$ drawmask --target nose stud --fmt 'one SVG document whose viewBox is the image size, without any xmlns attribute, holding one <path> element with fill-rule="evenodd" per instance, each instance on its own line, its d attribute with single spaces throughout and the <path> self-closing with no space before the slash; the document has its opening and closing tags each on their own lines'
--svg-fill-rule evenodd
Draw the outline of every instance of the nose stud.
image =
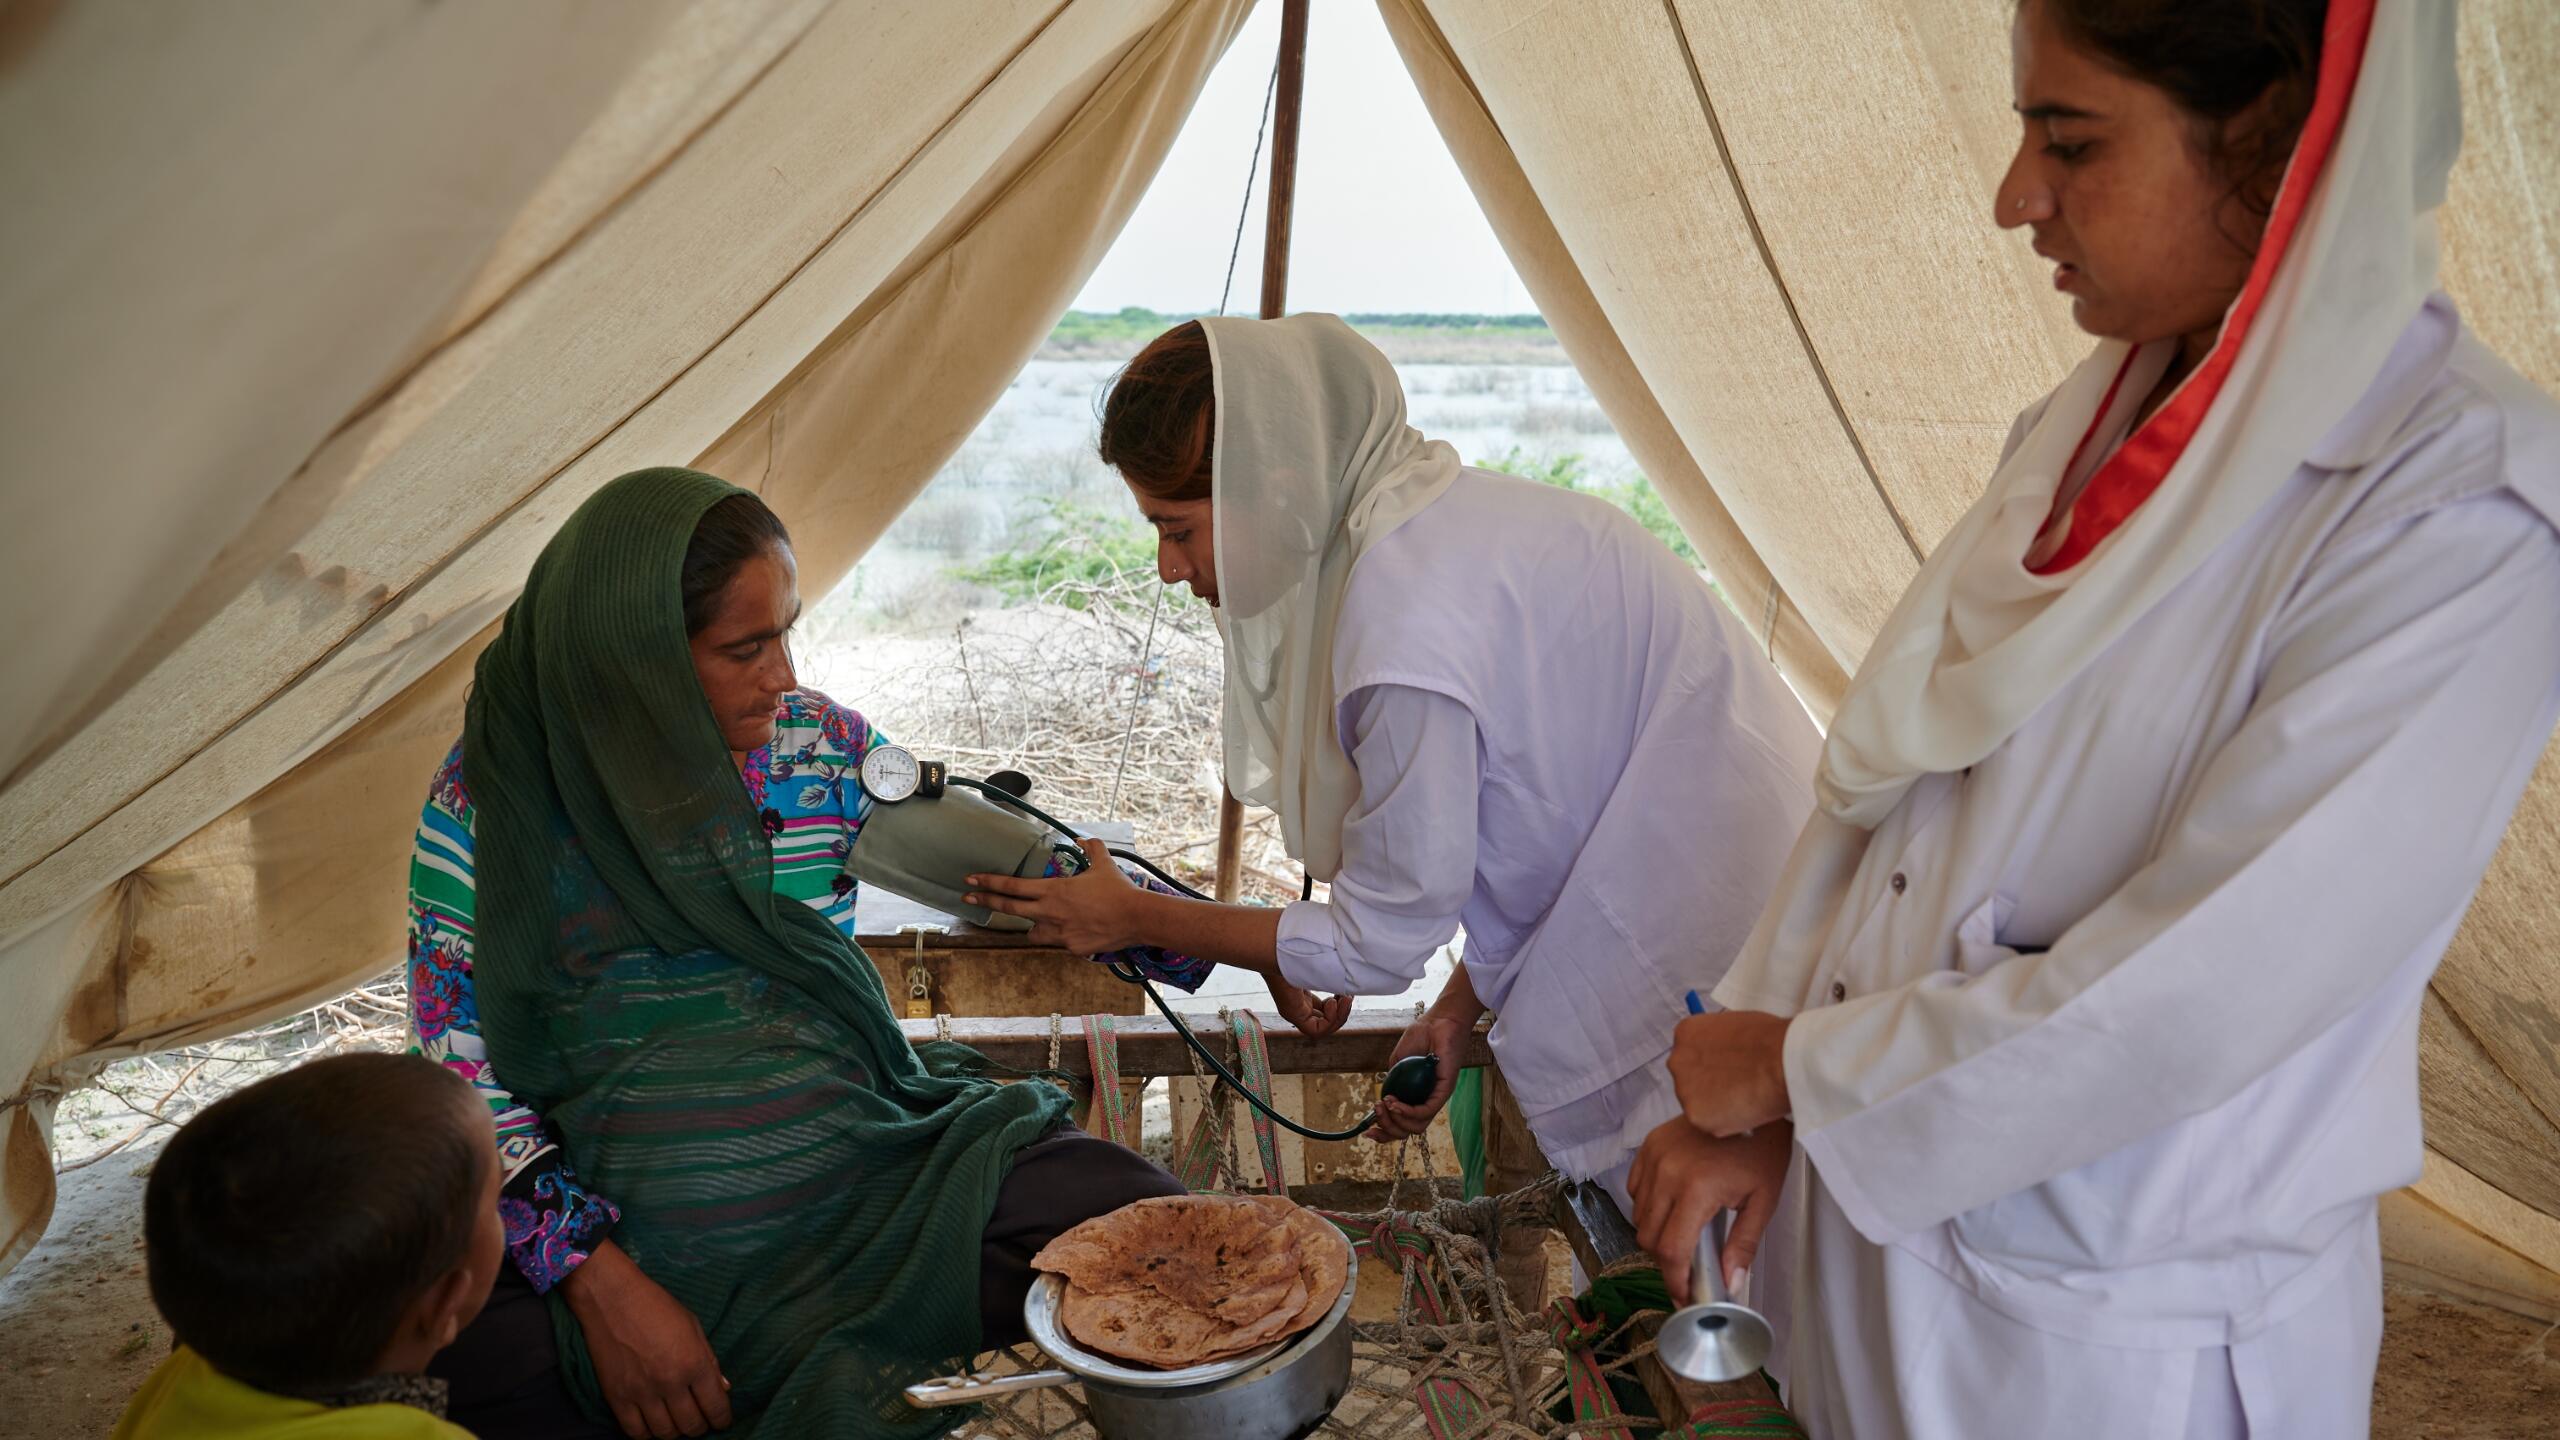
<svg viewBox="0 0 2560 1440">
<path fill-rule="evenodd" d="M 2013 202 L 2013 210 L 2022 211 L 2026 208 L 2026 198 L 2022 196 L 2016 198 Z"/>
</svg>

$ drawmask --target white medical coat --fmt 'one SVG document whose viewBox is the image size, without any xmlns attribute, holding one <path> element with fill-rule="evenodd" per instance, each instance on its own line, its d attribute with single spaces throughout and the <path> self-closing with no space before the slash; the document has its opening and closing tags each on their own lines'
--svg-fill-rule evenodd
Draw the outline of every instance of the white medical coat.
<svg viewBox="0 0 2560 1440">
<path fill-rule="evenodd" d="M 2362 1436 L 2380 1327 L 2375 1197 L 2419 1175 L 2418 1006 L 2560 713 L 2560 411 L 2470 338 L 2440 296 L 2412 323 L 2378 381 L 2259 516 L 1971 772 L 1925 776 L 1877 829 L 1825 948 L 1803 973 L 1732 972 L 1717 995 L 1727 1006 L 1795 1014 L 1784 1056 L 1800 1150 L 1761 1282 L 1791 1269 L 1788 1396 L 1818 1438 L 2230 1435 Z"/>
<path fill-rule="evenodd" d="M 1332 658 L 1339 727 L 1362 785 L 1343 830 L 1343 864 L 1327 901 L 1289 906 L 1279 925 L 1279 966 L 1293 984 L 1340 993 L 1393 993 L 1411 983 L 1463 922 L 1466 972 L 1497 1020 L 1490 1039 L 1497 1060 L 1547 1158 L 1574 1177 L 1613 1180 L 1648 1130 L 1680 1112 L 1663 1063 L 1688 990 L 1711 990 L 1747 936 L 1809 811 L 1818 731 L 1744 628 L 1698 577 L 1631 519 L 1602 500 L 1473 469 L 1363 556 L 1346 590 Z"/>
</svg>

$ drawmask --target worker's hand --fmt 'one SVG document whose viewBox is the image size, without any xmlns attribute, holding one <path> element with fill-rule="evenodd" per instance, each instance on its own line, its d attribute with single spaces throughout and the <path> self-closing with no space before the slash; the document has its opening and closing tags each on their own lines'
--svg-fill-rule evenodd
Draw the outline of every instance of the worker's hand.
<svg viewBox="0 0 2560 1440">
<path fill-rule="evenodd" d="M 1685 1305 L 1691 1301 L 1695 1247 L 1701 1232 L 1719 1210 L 1735 1210 L 1719 1261 L 1729 1293 L 1738 1289 L 1756 1253 L 1780 1194 L 1793 1152 L 1791 1123 L 1770 1123 L 1744 1137 L 1709 1137 L 1683 1119 L 1672 1119 L 1650 1132 L 1628 1177 L 1639 1241 L 1655 1256 L 1674 1302 Z"/>
<path fill-rule="evenodd" d="M 1046 879 L 1028 879 L 996 875 L 970 875 L 966 902 L 1035 922 L 1026 939 L 1033 945 L 1052 946 L 1086 957 L 1128 949 L 1146 942 L 1134 932 L 1136 910 L 1145 893 L 1123 876 L 1102 840 L 1088 839 L 1079 842 L 1091 863 L 1079 874 Z"/>
<path fill-rule="evenodd" d="M 1430 1010 L 1405 1031 L 1391 1055 L 1389 1065 L 1414 1055 L 1433 1054 L 1439 1058 L 1435 1085 L 1429 1099 L 1417 1106 L 1382 1096 L 1377 1106 L 1378 1122 L 1368 1133 L 1373 1141 L 1387 1143 L 1422 1134 L 1452 1094 L 1459 1074 L 1462 1048 L 1473 1023 L 1454 1016 Z"/>
<path fill-rule="evenodd" d="M 702 1436 L 732 1425 L 727 1380 L 697 1318 L 669 1292 L 648 1277 L 628 1255 L 606 1239 L 560 1283 L 570 1309 L 580 1323 L 603 1400 L 630 1440 L 672 1440 L 678 1436 Z"/>
<path fill-rule="evenodd" d="M 1688 1122 L 1710 1135 L 1732 1137 L 1791 1114 L 1782 1056 L 1788 1018 L 1757 1011 L 1725 1011 L 1688 1017 L 1678 1024 L 1667 1064 Z"/>
<path fill-rule="evenodd" d="M 1276 1008 L 1283 1018 L 1304 1035 L 1319 1036 L 1338 1030 L 1347 1021 L 1352 1005 L 1352 997 L 1345 995 L 1319 998 L 1311 991 L 1297 987 L 1272 975 L 1265 979 Z"/>
</svg>

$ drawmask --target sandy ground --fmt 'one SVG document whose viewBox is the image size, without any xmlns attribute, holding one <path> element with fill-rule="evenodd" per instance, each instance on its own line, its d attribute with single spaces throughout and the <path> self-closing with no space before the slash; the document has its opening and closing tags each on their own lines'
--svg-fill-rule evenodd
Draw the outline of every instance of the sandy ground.
<svg viewBox="0 0 2560 1440">
<path fill-rule="evenodd" d="M 170 1334 L 150 1308 L 142 1267 L 140 1208 L 143 1178 L 158 1146 L 137 1147 L 63 1177 L 58 1211 L 46 1239 L 0 1285 L 0 1440 L 91 1440 L 107 1435 L 129 1394 L 170 1344 Z M 2530 1320 L 2394 1286 L 2387 1294 L 2386 1363 L 2377 1385 L 2373 1435 L 2394 1440 L 2523 1440 L 2560 1434 L 2560 1334 Z"/>
<path fill-rule="evenodd" d="M 60 1178 L 56 1213 L 45 1237 L 28 1257 L 0 1281 L 0 1437 L 22 1440 L 89 1440 L 109 1434 L 128 1397 L 173 1341 L 151 1305 L 143 1269 L 141 1206 L 144 1178 L 168 1131 Z"/>
</svg>

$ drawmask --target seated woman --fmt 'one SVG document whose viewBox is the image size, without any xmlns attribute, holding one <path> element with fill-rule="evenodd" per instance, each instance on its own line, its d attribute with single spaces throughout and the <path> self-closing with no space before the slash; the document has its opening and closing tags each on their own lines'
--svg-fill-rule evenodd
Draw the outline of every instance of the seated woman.
<svg viewBox="0 0 2560 1440">
<path fill-rule="evenodd" d="M 1687 993 L 1713 987 L 1776 886 L 1790 840 L 1811 810 L 1816 728 L 1748 633 L 1697 575 L 1631 518 L 1600 499 L 1461 466 L 1452 449 L 1411 429 L 1398 377 L 1381 354 L 1333 316 L 1187 322 L 1149 344 L 1116 382 L 1103 414 L 1102 449 L 1160 535 L 1159 573 L 1217 606 L 1226 653 L 1225 770 L 1234 793 L 1277 810 L 1290 853 L 1332 886 L 1328 900 L 1265 910 L 1149 895 L 1105 867 L 1065 880 L 972 877 L 985 904 L 1036 921 L 1035 935 L 1084 953 L 1152 943 L 1264 974 L 1284 1004 L 1300 989 L 1394 995 L 1423 977 L 1428 960 L 1464 925 L 1465 960 L 1396 1053 L 1441 1056 L 1439 1091 L 1423 1106 L 1382 1105 L 1382 1137 L 1414 1134 L 1450 1094 L 1460 1042 L 1488 1009 L 1500 1013 L 1490 1043 L 1545 1158 L 1574 1178 L 1598 1179 L 1627 1204 L 1626 1171 L 1647 1132 L 1680 1113 L 1663 1061 Z"/>
<path fill-rule="evenodd" d="M 969 1051 L 906 1044 L 873 966 L 851 941 L 856 893 L 843 865 L 868 809 L 854 772 L 879 735 L 860 715 L 797 685 L 786 638 L 800 611 L 788 534 L 760 498 L 697 472 L 664 468 L 622 476 L 589 499 L 546 548 L 477 671 L 464 736 L 436 775 L 412 870 L 411 1000 L 418 1047 L 469 1078 L 498 1115 L 509 1265 L 485 1313 L 439 1361 L 456 1421 L 485 1439 L 628 1434 L 924 1435 L 948 1428 L 953 1412 L 908 1410 L 897 1391 L 951 1356 L 1019 1340 L 1032 1253 L 1079 1220 L 1182 1187 L 1136 1154 L 1077 1131 L 1056 1088 L 965 1078 Z M 1192 989 L 1204 969 L 1167 961 L 1157 974 Z"/>
</svg>

